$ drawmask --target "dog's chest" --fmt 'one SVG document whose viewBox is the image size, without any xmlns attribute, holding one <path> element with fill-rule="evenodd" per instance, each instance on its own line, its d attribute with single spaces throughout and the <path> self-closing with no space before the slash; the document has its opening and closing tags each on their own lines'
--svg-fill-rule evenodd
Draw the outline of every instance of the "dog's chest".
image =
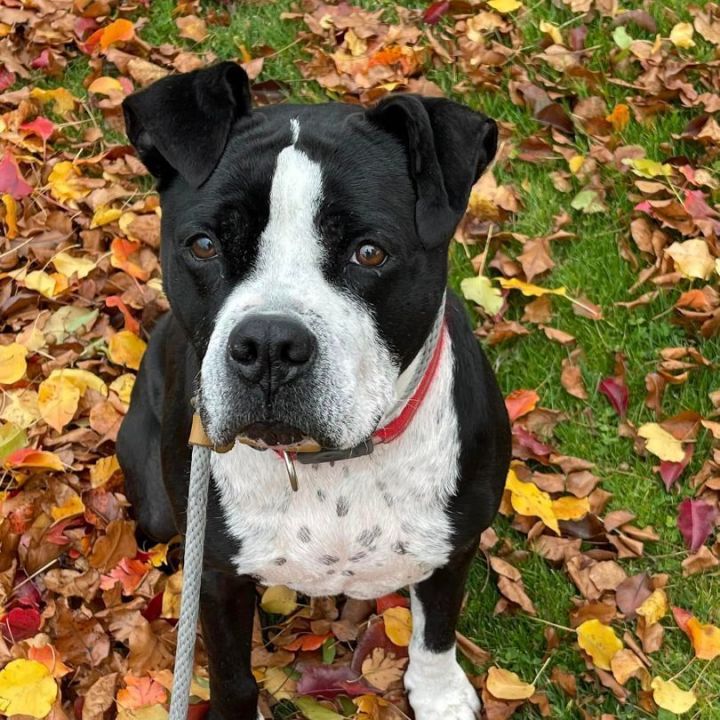
<svg viewBox="0 0 720 720">
<path fill-rule="evenodd" d="M 240 542 L 240 551 L 233 561 L 238 573 L 254 575 L 265 585 L 283 584 L 309 595 L 345 594 L 356 597 L 374 598 L 421 580 L 446 563 L 451 547 L 452 526 L 446 507 L 456 487 L 458 450 L 457 421 L 451 397 L 451 354 L 447 351 L 433 386 L 409 428 L 392 444 L 377 447 L 373 455 L 328 465 L 306 466 L 297 464 L 299 491 L 291 491 L 283 462 L 271 452 L 262 453 L 240 445 L 224 456 L 214 456 L 213 473 L 221 494 L 226 521 L 232 535 Z"/>
</svg>

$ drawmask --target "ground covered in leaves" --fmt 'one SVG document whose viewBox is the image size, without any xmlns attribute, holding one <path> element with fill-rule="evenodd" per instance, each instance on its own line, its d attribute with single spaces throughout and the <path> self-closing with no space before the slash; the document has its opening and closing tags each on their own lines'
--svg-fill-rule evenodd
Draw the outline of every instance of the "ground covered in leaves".
<svg viewBox="0 0 720 720">
<path fill-rule="evenodd" d="M 166 306 L 158 263 L 159 209 L 147 175 L 123 138 L 120 104 L 125 94 L 171 72 L 191 70 L 223 57 L 241 61 L 253 80 L 256 103 L 335 100 L 370 103 L 390 92 L 407 90 L 459 99 L 499 119 L 502 143 L 495 165 L 477 185 L 451 251 L 453 285 L 464 294 L 501 382 L 513 421 L 515 459 L 498 522 L 483 536 L 464 609 L 459 644 L 468 673 L 484 699 L 487 718 L 717 718 L 720 713 L 720 543 L 717 538 L 720 490 L 719 273 L 720 7 L 713 3 L 595 0 L 457 0 L 431 3 L 212 2 L 208 0 L 1 0 L 0 5 L 0 123 L 1 135 L 0 360 L 0 713 L 28 717 L 158 720 L 167 716 L 181 578 L 176 546 L 138 546 L 113 446 L 149 331 Z M 253 660 L 266 717 L 381 720 L 409 717 L 401 683 L 412 616 L 402 595 L 365 603 L 329 599 L 310 603 L 281 588 L 259 589 L 264 610 L 257 615 Z M 201 718 L 209 701 L 203 648 L 198 651 L 191 717 Z"/>
</svg>

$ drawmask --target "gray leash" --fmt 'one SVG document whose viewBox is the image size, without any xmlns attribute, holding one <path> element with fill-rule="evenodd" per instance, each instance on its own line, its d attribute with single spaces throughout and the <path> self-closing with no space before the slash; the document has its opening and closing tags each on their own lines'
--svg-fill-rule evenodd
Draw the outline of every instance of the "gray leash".
<svg viewBox="0 0 720 720">
<path fill-rule="evenodd" d="M 194 653 L 202 574 L 211 451 L 209 447 L 194 445 L 192 449 L 191 472 L 189 485 L 183 573 L 183 583 L 180 615 L 178 625 L 178 634 L 169 720 L 186 720 L 194 663 Z"/>
</svg>

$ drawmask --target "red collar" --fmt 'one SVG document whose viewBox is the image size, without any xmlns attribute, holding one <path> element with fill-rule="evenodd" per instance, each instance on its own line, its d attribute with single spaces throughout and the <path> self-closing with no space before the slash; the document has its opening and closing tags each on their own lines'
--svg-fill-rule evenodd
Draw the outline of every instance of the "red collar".
<svg viewBox="0 0 720 720">
<path fill-rule="evenodd" d="M 374 444 L 383 444 L 391 442 L 399 437 L 407 428 L 413 419 L 425 398 L 436 374 L 444 345 L 446 330 L 444 321 L 433 353 L 423 376 L 413 394 L 407 402 L 399 415 L 375 432 L 372 437 Z"/>
</svg>

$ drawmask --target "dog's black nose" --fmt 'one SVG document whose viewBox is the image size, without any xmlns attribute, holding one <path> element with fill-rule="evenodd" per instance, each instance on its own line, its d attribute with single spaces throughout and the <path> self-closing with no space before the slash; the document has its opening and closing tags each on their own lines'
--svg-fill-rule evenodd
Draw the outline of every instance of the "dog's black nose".
<svg viewBox="0 0 720 720">
<path fill-rule="evenodd" d="M 280 385 L 290 382 L 302 374 L 309 366 L 315 353 L 317 343 L 315 337 L 305 325 L 294 318 L 278 314 L 259 314 L 249 316 L 236 325 L 229 337 L 229 355 L 231 360 L 245 379 L 250 382 L 264 386 L 271 392 L 277 389 Z"/>
</svg>

